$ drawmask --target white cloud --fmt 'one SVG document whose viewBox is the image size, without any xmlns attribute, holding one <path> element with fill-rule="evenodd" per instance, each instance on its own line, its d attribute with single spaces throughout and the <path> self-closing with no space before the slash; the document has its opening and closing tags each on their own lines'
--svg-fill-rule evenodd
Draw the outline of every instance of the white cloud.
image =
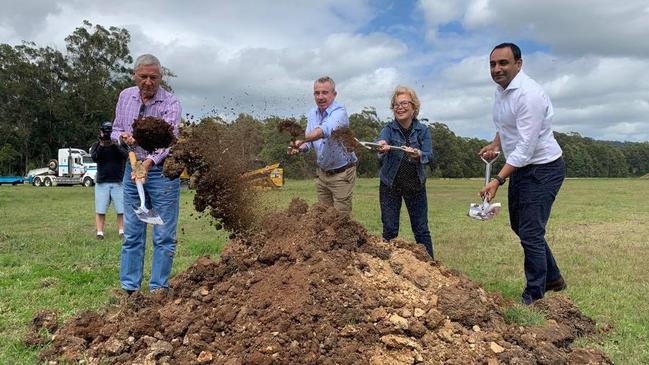
<svg viewBox="0 0 649 365">
<path fill-rule="evenodd" d="M 583 135 L 603 139 L 648 140 L 649 68 L 649 45 L 646 41 L 649 8 L 644 0 L 630 0 L 620 3 L 601 0 L 554 0 L 526 2 L 524 7 L 516 0 L 420 0 L 408 16 L 397 17 L 399 8 L 372 0 L 335 0 L 307 2 L 301 0 L 216 2 L 159 0 L 155 3 L 127 0 L 104 2 L 93 0 L 27 0 L 6 4 L 0 16 L 0 43 L 17 44 L 23 39 L 64 50 L 64 38 L 87 19 L 94 24 L 127 28 L 132 36 L 130 48 L 133 55 L 148 52 L 156 54 L 179 77 L 169 80 L 187 112 L 197 115 L 216 112 L 230 118 L 241 112 L 249 112 L 261 117 L 269 115 L 299 116 L 313 106 L 312 85 L 314 79 L 327 73 L 338 83 L 339 99 L 352 113 L 373 105 L 383 119 L 391 116 L 387 101 L 397 83 L 415 87 L 422 101 L 422 117 L 446 123 L 456 134 L 469 137 L 492 138 L 491 107 L 494 86 L 488 72 L 488 53 L 495 44 L 508 40 L 523 44 L 525 71 L 542 84 L 552 99 L 556 109 L 555 126 L 558 131 L 576 131 Z"/>
</svg>

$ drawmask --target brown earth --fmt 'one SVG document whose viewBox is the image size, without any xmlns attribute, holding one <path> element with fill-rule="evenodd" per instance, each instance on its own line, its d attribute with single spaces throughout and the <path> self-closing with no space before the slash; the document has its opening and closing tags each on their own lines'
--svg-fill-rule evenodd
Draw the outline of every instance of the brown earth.
<svg viewBox="0 0 649 365">
<path fill-rule="evenodd" d="M 570 347 L 576 337 L 594 334 L 594 322 L 581 314 L 569 299 L 561 295 L 552 295 L 534 305 L 549 318 L 544 325 L 528 327 L 507 324 L 503 317 L 502 300 L 490 295 L 467 278 L 430 259 L 422 246 L 399 240 L 387 243 L 369 234 L 362 226 L 331 208 L 316 205 L 309 207 L 302 200 L 294 200 L 287 211 L 268 216 L 259 232 L 236 237 L 226 246 L 218 262 L 202 256 L 188 269 L 171 279 L 171 292 L 122 296 L 120 302 L 99 312 L 85 311 L 68 320 L 56 333 L 50 346 L 41 352 L 42 360 L 79 362 L 91 364 L 436 364 L 612 364 L 606 355 L 597 350 Z M 42 319 L 34 322 L 35 332 L 42 331 L 36 324 L 52 322 Z"/>
<path fill-rule="evenodd" d="M 180 138 L 165 161 L 162 172 L 171 179 L 178 178 L 185 167 L 190 175 L 190 188 L 195 189 L 194 206 L 198 212 L 210 215 L 213 220 L 216 229 L 224 228 L 235 233 L 239 233 L 252 228 L 260 215 L 260 205 L 256 204 L 257 194 L 250 184 L 242 178 L 248 167 L 246 163 L 237 153 L 237 146 L 246 140 L 245 136 L 236 135 L 237 131 L 230 128 L 223 124 L 207 121 L 191 127 L 181 129 Z"/>
<path fill-rule="evenodd" d="M 303 139 L 305 131 L 295 120 L 286 119 L 277 124 L 277 128 L 280 133 L 289 135 L 291 138 L 291 142 L 302 137 Z"/>
<path fill-rule="evenodd" d="M 357 142 L 352 130 L 348 127 L 342 127 L 344 128 L 339 128 L 333 131 L 331 135 L 331 138 L 337 141 L 343 145 L 348 151 L 358 152 L 360 149 L 365 148 L 361 144 Z"/>
<path fill-rule="evenodd" d="M 137 144 L 147 151 L 152 151 L 159 148 L 165 148 L 171 146 L 176 142 L 173 127 L 163 119 L 155 117 L 149 116 L 136 119 L 133 124 L 133 137 L 137 142 Z"/>
</svg>

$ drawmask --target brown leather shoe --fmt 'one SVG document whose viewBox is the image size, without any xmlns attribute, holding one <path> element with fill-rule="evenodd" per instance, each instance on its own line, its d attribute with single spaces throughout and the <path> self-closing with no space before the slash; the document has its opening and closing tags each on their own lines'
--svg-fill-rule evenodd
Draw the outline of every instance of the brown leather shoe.
<svg viewBox="0 0 649 365">
<path fill-rule="evenodd" d="M 554 291 L 556 292 L 561 291 L 567 288 L 567 285 L 564 280 L 562 276 L 560 278 L 554 281 L 546 282 L 545 290 L 546 292 L 550 291 Z"/>
</svg>

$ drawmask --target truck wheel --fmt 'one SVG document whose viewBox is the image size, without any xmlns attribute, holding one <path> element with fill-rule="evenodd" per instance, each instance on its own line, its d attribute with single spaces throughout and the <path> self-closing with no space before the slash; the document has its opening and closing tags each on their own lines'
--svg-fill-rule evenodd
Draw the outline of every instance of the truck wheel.
<svg viewBox="0 0 649 365">
<path fill-rule="evenodd" d="M 33 186 L 38 187 L 42 186 L 42 181 L 40 177 L 34 177 L 33 182 Z"/>
<path fill-rule="evenodd" d="M 90 187 L 94 185 L 94 181 L 89 177 L 85 177 L 83 181 L 83 186 L 86 187 Z"/>
<path fill-rule="evenodd" d="M 52 182 L 51 178 L 48 177 L 44 179 L 44 184 L 46 187 L 50 187 L 52 186 Z"/>
</svg>

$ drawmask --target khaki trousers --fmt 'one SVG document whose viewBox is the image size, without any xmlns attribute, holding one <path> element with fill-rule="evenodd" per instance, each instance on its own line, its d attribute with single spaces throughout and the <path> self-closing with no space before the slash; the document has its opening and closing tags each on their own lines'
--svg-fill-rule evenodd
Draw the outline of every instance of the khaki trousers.
<svg viewBox="0 0 649 365">
<path fill-rule="evenodd" d="M 331 175 L 327 174 L 321 169 L 317 167 L 317 177 L 315 181 L 316 185 L 318 201 L 322 204 L 336 208 L 339 211 L 351 214 L 352 208 L 352 195 L 356 177 L 356 165 L 339 173 Z"/>
</svg>

